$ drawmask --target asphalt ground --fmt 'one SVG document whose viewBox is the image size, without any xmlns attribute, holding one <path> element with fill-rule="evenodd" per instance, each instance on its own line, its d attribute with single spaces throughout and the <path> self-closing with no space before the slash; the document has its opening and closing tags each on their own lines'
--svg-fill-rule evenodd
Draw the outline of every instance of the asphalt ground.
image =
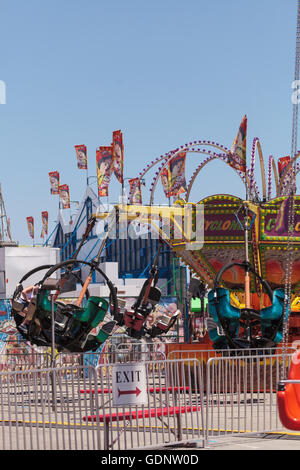
<svg viewBox="0 0 300 470">
<path fill-rule="evenodd" d="M 213 438 L 209 439 L 206 448 L 201 450 L 212 451 L 231 451 L 235 450 L 240 451 L 246 450 L 247 451 L 261 451 L 300 450 L 300 434 L 286 433 L 267 433 L 269 434 L 254 435 L 251 437 L 236 436 L 236 437 Z"/>
</svg>

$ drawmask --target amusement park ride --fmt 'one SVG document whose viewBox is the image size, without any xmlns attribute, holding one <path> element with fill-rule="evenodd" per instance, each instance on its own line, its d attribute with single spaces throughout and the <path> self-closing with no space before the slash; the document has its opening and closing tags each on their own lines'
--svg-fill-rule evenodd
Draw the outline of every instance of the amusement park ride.
<svg viewBox="0 0 300 470">
<path fill-rule="evenodd" d="M 258 139 L 254 139 L 251 160 L 251 167 L 244 172 L 233 169 L 242 179 L 245 184 L 247 199 L 221 194 L 208 197 L 196 204 L 188 202 L 192 185 L 203 167 L 217 158 L 227 164 L 230 150 L 214 142 L 202 141 L 192 142 L 161 157 L 140 174 L 141 180 L 155 164 L 161 164 L 152 186 L 149 205 L 134 206 L 127 204 L 115 205 L 114 225 L 133 220 L 150 224 L 157 232 L 162 244 L 167 243 L 178 257 L 190 270 L 194 278 L 198 280 L 201 296 L 208 296 L 209 313 L 206 334 L 202 343 L 215 349 L 231 349 L 274 348 L 284 341 L 288 343 L 300 338 L 300 298 L 298 294 L 300 282 L 300 196 L 294 195 L 295 177 L 300 168 L 296 161 L 300 154 L 295 155 L 279 177 L 272 156 L 269 160 L 268 187 L 267 191 L 261 144 Z M 92 262 L 82 261 L 78 256 L 81 248 L 98 218 L 107 218 L 108 214 L 93 215 L 82 241 L 72 259 L 54 266 L 41 266 L 30 272 L 20 280 L 13 297 L 13 314 L 19 330 L 24 337 L 35 345 L 51 346 L 52 326 L 57 350 L 80 351 L 96 350 L 118 326 L 124 326 L 128 335 L 137 339 L 159 336 L 169 331 L 178 317 L 166 317 L 157 322 L 150 330 L 146 328 L 146 319 L 160 300 L 161 294 L 157 284 L 159 274 L 157 269 L 158 251 L 148 277 L 131 310 L 126 310 L 122 301 L 118 301 L 116 289 L 99 267 L 99 259 L 112 227 L 108 224 L 98 255 Z M 207 155 L 193 176 L 188 186 L 185 200 L 180 199 L 171 206 L 158 206 L 153 203 L 155 188 L 163 170 L 171 159 L 182 151 Z M 24 319 L 22 296 L 23 284 L 33 273 L 47 270 L 39 283 L 37 297 L 33 296 L 27 307 L 28 326 L 25 330 L 22 324 Z M 82 286 L 82 291 L 75 304 L 64 304 L 59 297 L 66 280 L 73 275 Z M 88 287 L 94 271 L 100 275 L 110 290 L 110 300 L 89 295 Z M 254 178 L 255 158 L 258 151 L 262 175 L 262 198 Z M 90 266 L 90 273 L 85 282 L 77 278 L 76 269 L 81 263 Z M 202 243 L 195 239 L 198 209 L 202 215 Z M 276 198 L 271 198 L 272 171 L 275 179 Z M 63 272 L 61 279 L 56 280 L 51 277 L 56 272 Z M 91 333 L 100 323 L 101 327 L 96 336 Z M 168 219 L 168 231 L 163 225 Z"/>
<path fill-rule="evenodd" d="M 217 142 L 200 140 L 188 143 L 159 157 L 140 173 L 138 178 L 142 182 L 148 172 L 157 166 L 158 170 L 151 185 L 149 205 L 118 204 L 114 209 L 114 223 L 120 224 L 125 219 L 129 222 L 138 218 L 139 222 L 150 224 L 157 232 L 162 244 L 166 243 L 180 260 L 189 268 L 200 294 L 193 292 L 191 297 L 208 297 L 207 330 L 201 346 L 217 349 L 228 349 L 275 348 L 292 342 L 300 337 L 300 196 L 296 195 L 296 176 L 300 169 L 297 159 L 300 155 L 296 152 L 297 140 L 298 105 L 294 105 L 292 151 L 289 162 L 279 175 L 274 157 L 269 156 L 267 177 L 261 145 L 258 137 L 253 140 L 250 167 L 243 170 L 231 163 L 236 156 L 232 151 Z M 109 224 L 97 257 L 91 262 L 82 261 L 79 256 L 81 248 L 98 218 L 107 218 L 108 214 L 97 214 L 90 219 L 85 235 L 73 258 L 54 266 L 41 266 L 28 273 L 20 280 L 12 300 L 12 310 L 19 332 L 34 345 L 51 346 L 51 340 L 58 350 L 76 352 L 97 350 L 119 326 L 123 326 L 128 336 L 139 339 L 146 337 L 153 338 L 167 333 L 177 320 L 177 316 L 160 318 L 151 329 L 146 327 L 146 319 L 160 301 L 161 293 L 157 285 L 159 275 L 157 267 L 158 252 L 143 287 L 131 309 L 126 309 L 123 302 L 118 299 L 116 289 L 99 266 L 100 257 L 110 232 Z M 171 207 L 154 205 L 155 190 L 163 172 L 171 161 L 182 152 L 204 157 L 187 185 L 184 199 L 180 197 Z M 217 194 L 206 198 L 195 204 L 189 201 L 191 190 L 202 169 L 215 160 L 221 161 L 240 177 L 245 187 L 245 199 L 233 195 Z M 27 325 L 24 329 L 24 303 L 22 299 L 23 284 L 33 274 L 47 270 L 37 285 L 37 293 L 26 306 Z M 74 277 L 83 288 L 75 304 L 65 304 L 59 296 L 69 277 Z M 96 270 L 110 290 L 110 300 L 89 295 L 89 285 Z M 299 79 L 300 35 L 300 8 L 298 4 L 297 52 L 295 80 Z M 84 283 L 75 272 L 80 264 L 88 265 L 91 271 Z M 260 165 L 262 195 L 255 180 L 255 166 L 257 153 Z M 195 239 L 198 221 L 197 214 L 200 209 L 202 216 L 202 243 Z M 272 197 L 272 181 L 275 181 L 275 197 Z M 52 274 L 63 273 L 59 279 L 53 279 Z M 163 225 L 168 219 L 168 231 Z M 97 334 L 91 333 L 98 328 Z"/>
</svg>

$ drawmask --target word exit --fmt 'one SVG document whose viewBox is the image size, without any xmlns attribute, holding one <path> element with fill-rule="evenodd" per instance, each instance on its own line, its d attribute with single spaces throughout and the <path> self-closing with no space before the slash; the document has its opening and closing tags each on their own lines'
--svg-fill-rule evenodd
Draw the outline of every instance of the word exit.
<svg viewBox="0 0 300 470">
<path fill-rule="evenodd" d="M 131 363 L 129 364 L 114 364 L 112 370 L 112 378 L 113 402 L 115 406 L 136 405 L 145 404 L 147 401 L 147 383 L 146 368 L 145 364 L 137 363 Z"/>
</svg>

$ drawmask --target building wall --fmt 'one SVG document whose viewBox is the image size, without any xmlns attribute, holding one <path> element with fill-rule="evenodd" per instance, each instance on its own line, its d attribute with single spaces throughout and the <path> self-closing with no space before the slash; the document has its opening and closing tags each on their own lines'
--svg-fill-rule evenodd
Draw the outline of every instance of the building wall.
<svg viewBox="0 0 300 470">
<path fill-rule="evenodd" d="M 1 271 L 3 272 L 5 284 L 0 295 L 1 300 L 11 298 L 15 290 L 16 286 L 24 275 L 34 268 L 45 265 L 54 265 L 60 262 L 59 254 L 59 250 L 49 247 L 4 247 L 0 249 Z M 40 271 L 32 276 L 24 283 L 24 287 L 39 282 L 47 271 L 46 269 Z M 58 273 L 57 273 L 52 277 L 56 277 Z"/>
</svg>

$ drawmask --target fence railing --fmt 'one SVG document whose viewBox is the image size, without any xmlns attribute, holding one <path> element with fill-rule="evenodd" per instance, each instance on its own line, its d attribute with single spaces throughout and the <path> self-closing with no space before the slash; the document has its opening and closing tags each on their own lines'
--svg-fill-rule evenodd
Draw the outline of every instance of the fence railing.
<svg viewBox="0 0 300 470">
<path fill-rule="evenodd" d="M 0 374 L 0 450 L 43 450 L 119 450 L 163 447 L 188 443 L 201 446 L 206 445 L 214 438 L 225 436 L 230 438 L 240 434 L 262 433 L 283 430 L 277 412 L 276 394 L 277 385 L 288 370 L 292 356 L 291 351 L 283 357 L 280 353 L 270 354 L 266 351 L 244 355 L 228 355 L 228 351 L 222 353 L 213 351 L 178 351 L 173 351 L 167 359 L 158 351 L 139 351 L 139 355 L 128 356 L 128 350 L 118 359 L 109 352 L 103 354 L 100 361 L 93 354 L 87 358 L 81 354 L 58 355 L 55 368 L 47 366 L 50 362 L 50 355 L 33 356 L 28 362 L 10 357 L 11 361 L 4 362 Z"/>
<path fill-rule="evenodd" d="M 206 437 L 243 434 L 248 433 L 266 433 L 282 429 L 282 425 L 279 420 L 277 409 L 277 386 L 282 376 L 283 368 L 288 371 L 293 354 L 285 355 L 284 363 L 281 355 L 269 355 L 247 356 L 227 358 L 223 357 L 210 358 L 207 363 L 206 374 Z"/>
</svg>

